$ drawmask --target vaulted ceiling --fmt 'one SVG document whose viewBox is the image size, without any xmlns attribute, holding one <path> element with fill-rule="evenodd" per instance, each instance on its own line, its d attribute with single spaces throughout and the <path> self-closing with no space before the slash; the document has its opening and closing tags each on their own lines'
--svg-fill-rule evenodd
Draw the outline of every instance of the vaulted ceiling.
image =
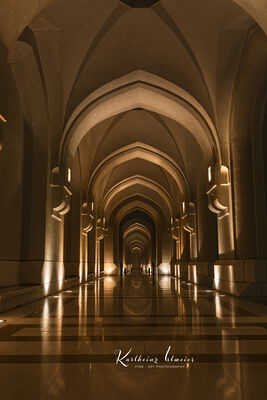
<svg viewBox="0 0 267 400">
<path fill-rule="evenodd" d="M 64 165 L 73 168 L 73 162 L 79 162 L 80 168 L 79 184 L 73 183 L 74 189 L 82 192 L 82 199 L 95 201 L 98 214 L 110 219 L 119 204 L 142 202 L 143 207 L 159 208 L 164 214 L 166 226 L 171 218 L 180 215 L 183 202 L 195 201 L 197 190 L 205 195 L 208 166 L 222 160 L 221 153 L 227 139 L 226 121 L 231 118 L 229 105 L 244 43 L 252 31 L 257 30 L 258 35 L 263 35 L 257 24 L 267 31 L 267 3 L 263 0 L 216 0 L 188 1 L 166 0 L 20 0 L 12 2 L 3 0 L 0 7 L 0 38 L 9 55 L 10 63 L 16 62 L 18 53 L 30 46 L 35 56 L 50 112 L 51 124 L 60 133 L 56 151 Z"/>
</svg>

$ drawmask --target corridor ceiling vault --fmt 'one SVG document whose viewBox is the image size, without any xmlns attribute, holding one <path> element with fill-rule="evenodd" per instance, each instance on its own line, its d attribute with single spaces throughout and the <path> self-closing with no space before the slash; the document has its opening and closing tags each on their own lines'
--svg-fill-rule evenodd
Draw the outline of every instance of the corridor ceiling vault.
<svg viewBox="0 0 267 400">
<path fill-rule="evenodd" d="M 12 171 L 2 168 L 2 186 L 10 188 L 10 195 L 2 204 L 4 218 L 12 228 L 13 242 L 11 246 L 9 235 L 4 235 L 0 248 L 3 260 L 10 261 L 12 272 L 7 279 L 7 284 L 43 283 L 46 294 L 55 287 L 62 289 L 66 277 L 78 277 L 81 283 L 91 275 L 118 274 L 130 266 L 156 269 L 156 273 L 171 274 L 185 262 L 189 279 L 198 262 L 206 264 L 192 277 L 196 284 L 205 279 L 220 288 L 223 278 L 229 283 L 233 277 L 230 273 L 213 274 L 224 269 L 225 263 L 248 259 L 253 260 L 253 268 L 267 256 L 263 238 L 266 233 L 266 185 L 264 153 L 266 145 L 263 133 L 265 121 L 267 49 L 267 5 L 265 0 L 185 0 L 16 0 L 12 2 L 3 0 L 0 6 L 0 55 L 1 89 L 0 112 L 4 119 L 0 120 L 1 164 L 12 163 Z M 32 263 L 33 273 L 29 272 L 28 261 Z"/>
</svg>

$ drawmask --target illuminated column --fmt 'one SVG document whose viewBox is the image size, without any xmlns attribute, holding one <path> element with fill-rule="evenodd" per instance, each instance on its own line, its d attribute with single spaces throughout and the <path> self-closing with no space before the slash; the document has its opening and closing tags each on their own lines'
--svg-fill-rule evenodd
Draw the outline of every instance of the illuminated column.
<svg viewBox="0 0 267 400">
<path fill-rule="evenodd" d="M 182 218 L 183 228 L 185 231 L 189 232 L 190 236 L 190 259 L 193 260 L 197 258 L 197 247 L 196 226 L 196 220 L 195 207 L 194 203 L 190 202 L 188 206 L 188 209 L 185 214 Z"/>
<path fill-rule="evenodd" d="M 122 257 L 123 268 L 125 267 L 126 259 L 126 240 L 127 239 L 123 238 L 123 250 L 122 248 L 123 252 Z"/>
<path fill-rule="evenodd" d="M 161 262 L 158 266 L 157 270 L 158 274 L 162 274 L 166 275 L 167 274 L 171 274 L 171 269 L 170 265 L 171 257 L 171 245 L 169 227 L 168 225 L 162 225 L 161 228 L 161 240 L 162 248 L 161 246 L 162 251 L 161 258 Z"/>
<path fill-rule="evenodd" d="M 60 184 L 59 168 L 57 167 L 52 172 L 52 183 L 48 192 L 46 232 L 45 257 L 42 273 L 42 282 L 46 295 L 50 289 L 55 290 L 61 290 L 63 286 L 65 274 L 64 267 L 64 215 L 70 210 L 71 192 L 69 188 L 70 180 L 69 176 L 65 185 Z"/>
<path fill-rule="evenodd" d="M 104 268 L 105 274 L 109 275 L 118 274 L 118 268 L 116 264 L 114 262 L 114 230 L 113 226 L 109 226 L 108 229 L 107 233 L 104 240 L 105 241 L 104 258 Z"/>
<path fill-rule="evenodd" d="M 231 259 L 234 255 L 234 243 L 233 226 L 232 203 L 231 185 L 229 178 L 229 172 L 228 167 L 216 165 L 213 171 L 210 166 L 208 175 L 209 179 L 209 189 L 207 193 L 209 205 L 209 209 L 217 215 L 218 243 L 219 259 Z"/>
<path fill-rule="evenodd" d="M 80 281 L 87 281 L 88 277 L 89 270 L 88 265 L 89 258 L 88 257 L 88 233 L 92 231 L 93 227 L 93 222 L 94 218 L 92 214 L 92 207 L 87 204 L 89 203 L 85 203 L 82 205 L 81 212 L 81 235 L 80 262 L 80 266 L 79 271 Z"/>
<path fill-rule="evenodd" d="M 170 229 L 171 236 L 175 241 L 175 262 L 180 259 L 180 253 L 181 255 L 180 248 L 180 226 L 179 221 L 180 220 L 176 219 L 175 220 L 171 226 Z"/>
<path fill-rule="evenodd" d="M 107 234 L 108 230 L 106 227 L 105 220 L 105 218 L 103 218 L 101 222 L 101 219 L 98 220 L 96 230 L 96 266 L 96 276 L 100 276 L 100 264 L 101 260 L 100 259 L 101 255 L 100 246 L 100 241 L 104 239 Z"/>
</svg>

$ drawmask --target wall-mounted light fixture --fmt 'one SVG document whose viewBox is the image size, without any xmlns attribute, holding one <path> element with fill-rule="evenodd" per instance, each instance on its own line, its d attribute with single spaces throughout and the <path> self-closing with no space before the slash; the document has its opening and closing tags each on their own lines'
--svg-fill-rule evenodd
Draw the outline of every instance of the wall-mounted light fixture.
<svg viewBox="0 0 267 400">
<path fill-rule="evenodd" d="M 182 203 L 182 209 L 184 215 L 185 212 L 185 202 Z"/>
<path fill-rule="evenodd" d="M 173 218 L 171 216 L 171 220 L 169 221 L 171 221 L 171 225 L 173 225 Z"/>
<path fill-rule="evenodd" d="M 210 183 L 212 180 L 212 175 L 211 166 L 209 166 L 208 169 L 208 182 Z"/>
<path fill-rule="evenodd" d="M 71 173 L 71 169 L 69 168 L 68 167 L 67 176 L 68 183 L 71 183 L 72 174 Z"/>
<path fill-rule="evenodd" d="M 93 213 L 94 210 L 94 202 L 91 203 L 91 209 Z"/>
</svg>

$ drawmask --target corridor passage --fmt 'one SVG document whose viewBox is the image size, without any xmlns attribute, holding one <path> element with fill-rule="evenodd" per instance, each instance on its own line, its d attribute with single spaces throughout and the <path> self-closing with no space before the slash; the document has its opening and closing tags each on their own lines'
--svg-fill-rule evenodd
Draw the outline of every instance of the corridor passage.
<svg viewBox="0 0 267 400">
<path fill-rule="evenodd" d="M 0 388 L 5 400 L 41 400 L 128 399 L 194 399 L 265 400 L 264 388 L 266 376 L 267 326 L 267 307 L 262 305 L 215 292 L 168 276 L 156 277 L 133 270 L 132 274 L 120 277 L 107 277 L 81 285 L 1 315 L 6 321 L 0 325 Z"/>
</svg>

